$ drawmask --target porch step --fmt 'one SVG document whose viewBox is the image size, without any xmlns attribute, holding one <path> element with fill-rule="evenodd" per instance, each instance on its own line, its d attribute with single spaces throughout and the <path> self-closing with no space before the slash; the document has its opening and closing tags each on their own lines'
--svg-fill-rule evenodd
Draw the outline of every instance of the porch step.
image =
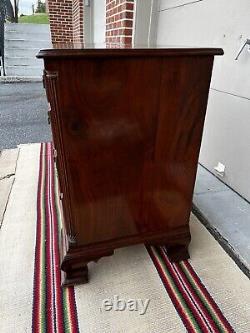
<svg viewBox="0 0 250 333">
<path fill-rule="evenodd" d="M 24 48 L 28 49 L 32 48 L 36 48 L 40 49 L 45 48 L 50 48 L 51 46 L 51 45 L 50 41 L 46 40 L 28 40 L 29 36 L 27 36 L 26 39 L 20 39 L 22 38 L 17 39 L 13 39 L 5 38 L 5 46 L 7 49 L 10 48 Z"/>
<path fill-rule="evenodd" d="M 28 48 L 30 49 L 24 48 L 6 48 L 5 51 L 5 57 L 7 60 L 11 58 L 31 58 L 39 61 L 36 57 L 40 49 L 41 48 Z"/>
<path fill-rule="evenodd" d="M 41 66 L 31 66 L 29 65 L 9 66 L 8 65 L 4 67 L 8 76 L 22 76 L 27 77 L 25 76 L 33 77 L 42 76 L 43 67 Z"/>
<path fill-rule="evenodd" d="M 11 39 L 22 39 L 27 40 L 27 39 L 31 41 L 43 40 L 47 41 L 48 39 L 48 35 L 51 33 L 49 32 L 40 32 L 34 33 L 33 31 L 26 33 L 28 32 L 19 32 L 16 30 L 11 30 L 9 31 L 5 30 L 5 34 L 7 34 L 8 38 Z"/>
<path fill-rule="evenodd" d="M 22 66 L 20 65 L 27 66 L 36 66 L 40 64 L 41 68 L 43 66 L 43 62 L 39 59 L 39 60 L 32 56 L 27 57 L 21 56 L 15 56 L 11 57 L 7 56 L 6 55 L 5 60 L 9 67 L 10 66 Z"/>
<path fill-rule="evenodd" d="M 14 39 L 18 39 L 39 40 L 48 40 L 48 36 L 50 36 L 50 32 L 49 25 L 45 24 L 23 24 L 17 23 L 19 24 L 11 23 L 6 23 L 5 26 L 5 35 L 9 37 L 7 38 Z"/>
<path fill-rule="evenodd" d="M 5 67 L 6 75 L 10 77 L 12 76 L 19 77 L 38 77 L 42 75 L 43 63 L 41 60 L 36 58 L 36 56 L 40 49 L 48 48 L 52 48 L 49 25 L 45 24 L 24 24 L 20 23 L 16 24 L 10 23 L 5 25 Z"/>
</svg>

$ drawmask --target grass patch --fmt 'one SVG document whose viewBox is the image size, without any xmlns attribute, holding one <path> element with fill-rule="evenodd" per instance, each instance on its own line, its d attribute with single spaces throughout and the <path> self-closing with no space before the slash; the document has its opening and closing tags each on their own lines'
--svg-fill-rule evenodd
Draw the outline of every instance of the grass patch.
<svg viewBox="0 0 250 333">
<path fill-rule="evenodd" d="M 27 23 L 44 24 L 48 24 L 49 22 L 48 15 L 46 14 L 36 14 L 32 15 L 24 16 L 19 17 L 19 23 Z"/>
</svg>

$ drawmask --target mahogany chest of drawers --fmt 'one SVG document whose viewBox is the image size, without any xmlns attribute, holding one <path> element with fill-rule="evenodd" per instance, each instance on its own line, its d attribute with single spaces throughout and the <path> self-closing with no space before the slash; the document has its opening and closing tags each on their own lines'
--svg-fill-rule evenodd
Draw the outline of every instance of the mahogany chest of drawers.
<svg viewBox="0 0 250 333">
<path fill-rule="evenodd" d="M 214 56 L 224 54 L 221 49 L 93 49 L 60 48 L 40 51 L 38 57 L 45 59 L 44 81 L 51 110 L 50 114 L 64 217 L 64 225 L 61 237 L 61 268 L 64 276 L 63 285 L 88 282 L 87 263 L 112 254 L 116 248 L 139 243 L 166 245 L 170 260 L 177 261 L 188 258 L 188 246 L 190 241 L 189 220 L 193 192 Z"/>
</svg>

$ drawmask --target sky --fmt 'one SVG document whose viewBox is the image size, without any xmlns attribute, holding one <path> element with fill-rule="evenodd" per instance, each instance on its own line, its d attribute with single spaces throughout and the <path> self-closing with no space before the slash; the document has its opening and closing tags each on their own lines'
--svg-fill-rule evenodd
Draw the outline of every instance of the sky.
<svg viewBox="0 0 250 333">
<path fill-rule="evenodd" d="M 32 4 L 37 4 L 37 0 L 19 0 L 19 14 L 23 14 L 27 15 L 32 14 Z M 13 3 L 13 0 L 12 1 Z"/>
</svg>

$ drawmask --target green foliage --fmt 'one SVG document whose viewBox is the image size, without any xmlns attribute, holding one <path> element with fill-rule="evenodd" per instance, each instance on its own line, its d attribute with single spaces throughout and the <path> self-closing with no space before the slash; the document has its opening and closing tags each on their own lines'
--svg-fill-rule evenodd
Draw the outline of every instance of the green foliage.
<svg viewBox="0 0 250 333">
<path fill-rule="evenodd" d="M 46 7 L 45 3 L 44 3 L 40 0 L 38 0 L 37 5 L 36 11 L 34 12 L 39 13 L 45 13 L 46 11 Z"/>
</svg>

